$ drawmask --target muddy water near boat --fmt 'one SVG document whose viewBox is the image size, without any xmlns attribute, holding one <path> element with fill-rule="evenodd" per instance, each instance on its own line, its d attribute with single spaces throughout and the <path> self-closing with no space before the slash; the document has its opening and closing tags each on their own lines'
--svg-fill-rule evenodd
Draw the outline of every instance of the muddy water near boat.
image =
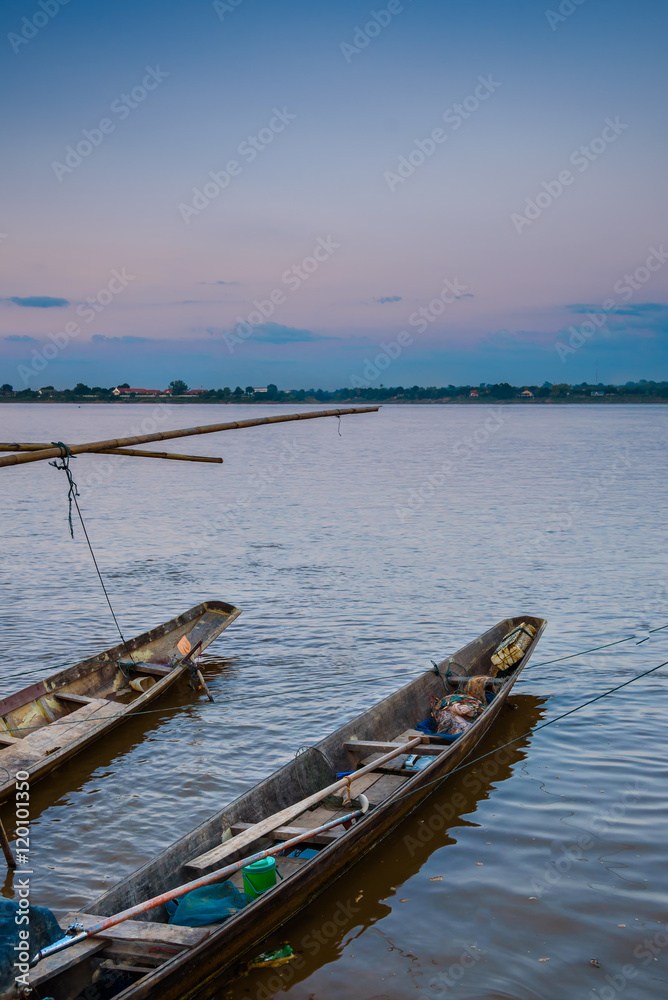
<svg viewBox="0 0 668 1000">
<path fill-rule="evenodd" d="M 538 663 L 632 634 L 637 639 L 585 657 L 527 669 L 484 750 L 520 735 L 606 688 L 668 658 L 668 629 L 640 643 L 649 628 L 668 623 L 668 580 L 665 558 L 667 408 L 663 407 L 386 406 L 377 414 L 336 420 L 245 430 L 164 445 L 180 452 L 225 456 L 223 467 L 89 455 L 72 461 L 89 530 L 125 635 L 137 634 L 212 596 L 245 609 L 202 660 L 214 705 L 179 684 L 148 715 L 132 720 L 31 789 L 31 897 L 61 914 L 84 905 L 284 761 L 505 616 L 527 611 L 550 620 L 534 659 Z M 665 998 L 668 979 L 666 669 L 575 716 L 521 740 L 509 754 L 461 771 L 393 834 L 267 943 L 290 942 L 298 956 L 293 964 L 223 980 L 208 991 L 216 997 L 369 998 L 457 997 L 496 1000 L 573 997 Z M 0 583 L 3 645 L 0 682 L 2 695 L 117 642 L 82 536 L 68 536 L 65 476 L 43 463 L 1 472 L 3 556 Z M 286 411 L 279 407 L 2 405 L 2 439 L 83 441 L 140 433 L 143 420 L 167 429 Z M 7 876 L 3 895 L 14 897 L 17 881 Z M 11 807 L 1 817 L 14 829 Z"/>
</svg>

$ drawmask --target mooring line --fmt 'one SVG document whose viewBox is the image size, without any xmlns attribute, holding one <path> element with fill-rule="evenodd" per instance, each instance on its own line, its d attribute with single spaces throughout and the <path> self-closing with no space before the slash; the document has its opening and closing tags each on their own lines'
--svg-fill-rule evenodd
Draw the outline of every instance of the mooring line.
<svg viewBox="0 0 668 1000">
<path fill-rule="evenodd" d="M 471 760 L 467 760 L 456 768 L 439 778 L 418 787 L 392 801 L 392 803 L 401 801 L 426 788 L 444 783 L 453 775 L 522 740 L 530 737 L 539 731 L 552 725 L 580 711 L 586 707 L 654 673 L 668 664 L 667 660 L 592 698 L 544 723 L 534 727 L 530 730 L 482 755 Z"/>
<path fill-rule="evenodd" d="M 98 564 L 86 527 L 78 501 L 79 494 L 77 485 L 74 480 L 70 466 L 71 453 L 67 445 L 62 442 L 51 442 L 61 449 L 60 465 L 58 459 L 48 464 L 61 471 L 65 471 L 69 484 L 69 488 L 67 497 L 69 505 L 69 528 L 72 539 L 74 538 L 71 508 L 74 503 L 91 556 L 99 580 L 110 611 L 123 645 L 132 660 L 132 655 L 129 651 L 128 646 L 115 613 Z"/>
</svg>

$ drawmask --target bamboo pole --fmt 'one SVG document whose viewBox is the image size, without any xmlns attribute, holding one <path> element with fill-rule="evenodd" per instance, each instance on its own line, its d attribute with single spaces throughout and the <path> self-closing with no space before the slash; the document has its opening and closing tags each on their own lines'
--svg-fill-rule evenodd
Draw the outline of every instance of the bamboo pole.
<svg viewBox="0 0 668 1000">
<path fill-rule="evenodd" d="M 17 867 L 17 863 L 15 859 L 2 821 L 0 819 L 0 846 L 2 849 L 8 868 L 14 871 Z"/>
<path fill-rule="evenodd" d="M 145 450 L 125 448 L 110 449 L 101 450 L 94 453 L 99 454 L 119 455 L 198 462 L 223 464 L 223 459 L 219 457 L 194 456 L 168 452 L 158 452 Z M 23 452 L 44 450 L 50 447 L 50 443 L 0 443 L 0 452 Z"/>
<path fill-rule="evenodd" d="M 198 435 L 275 423 L 313 419 L 332 416 L 339 416 L 377 411 L 380 406 L 370 406 L 307 412 L 207 425 L 170 431 L 166 431 L 120 439 L 114 439 L 70 446 L 70 454 L 97 453 L 110 449 L 114 450 L 129 445 L 141 444 L 149 442 Z M 0 458 L 0 467 L 20 464 L 61 457 L 62 451 L 61 447 L 50 447 L 44 450 L 8 455 Z"/>
</svg>

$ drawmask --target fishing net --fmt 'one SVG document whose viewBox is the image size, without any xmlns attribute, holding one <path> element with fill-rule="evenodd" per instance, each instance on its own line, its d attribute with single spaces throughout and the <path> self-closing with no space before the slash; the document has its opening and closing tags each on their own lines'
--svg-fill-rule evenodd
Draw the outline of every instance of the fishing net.
<svg viewBox="0 0 668 1000">
<path fill-rule="evenodd" d="M 62 938 L 64 935 L 53 913 L 45 907 L 31 906 L 26 909 L 20 909 L 18 900 L 0 899 L 0 991 L 9 990 L 17 977 L 28 973 L 30 961 L 36 952 Z"/>
<path fill-rule="evenodd" d="M 434 697 L 430 698 L 431 715 L 436 724 L 436 733 L 441 734 L 455 735 L 466 731 L 482 713 L 486 706 L 484 699 L 470 694 L 456 693 L 441 699 Z"/>
</svg>

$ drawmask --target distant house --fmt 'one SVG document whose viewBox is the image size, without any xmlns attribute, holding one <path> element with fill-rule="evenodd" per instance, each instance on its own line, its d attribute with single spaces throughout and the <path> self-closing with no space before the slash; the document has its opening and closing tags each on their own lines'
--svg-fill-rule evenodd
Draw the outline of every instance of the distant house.
<svg viewBox="0 0 668 1000">
<path fill-rule="evenodd" d="M 256 393 L 267 393 L 267 387 L 254 387 L 253 392 Z"/>
<path fill-rule="evenodd" d="M 470 398 L 478 398 L 479 394 L 478 389 L 474 389 L 476 388 L 470 390 L 469 395 Z"/>
<path fill-rule="evenodd" d="M 534 398 L 534 394 L 529 390 L 526 387 L 520 394 L 520 398 L 529 399 L 530 399 Z"/>
<path fill-rule="evenodd" d="M 112 390 L 112 394 L 116 396 L 133 394 L 140 395 L 146 395 L 155 396 L 167 394 L 167 390 L 150 389 L 140 388 L 123 388 L 117 387 Z"/>
<path fill-rule="evenodd" d="M 207 393 L 209 390 L 201 388 L 199 389 L 191 389 L 186 391 L 185 395 L 195 395 Z"/>
<path fill-rule="evenodd" d="M 601 391 L 597 390 L 595 391 L 591 391 L 591 396 L 603 396 L 605 395 L 604 391 Z"/>
</svg>

